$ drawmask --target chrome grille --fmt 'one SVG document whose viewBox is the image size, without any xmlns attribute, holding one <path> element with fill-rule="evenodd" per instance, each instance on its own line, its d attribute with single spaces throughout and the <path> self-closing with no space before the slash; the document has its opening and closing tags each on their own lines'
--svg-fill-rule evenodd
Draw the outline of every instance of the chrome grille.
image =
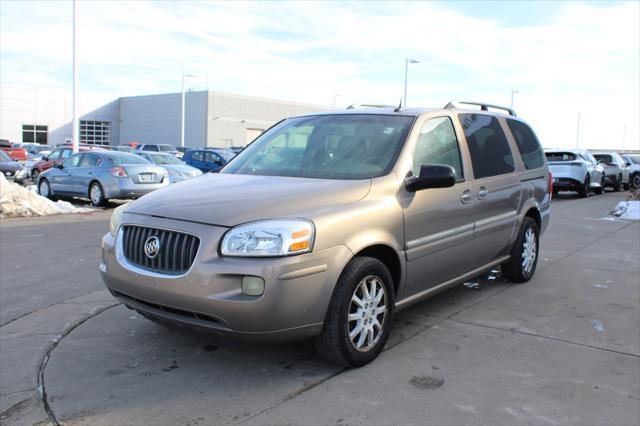
<svg viewBox="0 0 640 426">
<path fill-rule="evenodd" d="M 141 268 L 158 273 L 170 275 L 180 275 L 186 273 L 194 262 L 199 246 L 199 239 L 192 235 L 174 231 L 125 224 L 122 228 L 122 246 L 125 258 L 130 262 Z M 145 253 L 145 243 L 152 237 L 158 237 L 160 247 L 156 256 L 152 258 Z"/>
</svg>

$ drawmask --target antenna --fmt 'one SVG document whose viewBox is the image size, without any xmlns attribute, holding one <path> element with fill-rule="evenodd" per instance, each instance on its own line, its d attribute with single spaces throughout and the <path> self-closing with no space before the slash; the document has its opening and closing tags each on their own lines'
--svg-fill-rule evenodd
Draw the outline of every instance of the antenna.
<svg viewBox="0 0 640 426">
<path fill-rule="evenodd" d="M 401 110 L 402 106 L 402 98 L 400 98 L 399 104 L 394 110 L 394 112 L 399 112 Z"/>
</svg>

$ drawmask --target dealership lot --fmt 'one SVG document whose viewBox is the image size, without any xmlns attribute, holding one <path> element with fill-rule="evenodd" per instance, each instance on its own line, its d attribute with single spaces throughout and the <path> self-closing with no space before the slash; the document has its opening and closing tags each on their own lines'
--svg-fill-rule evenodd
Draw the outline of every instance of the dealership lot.
<svg viewBox="0 0 640 426">
<path fill-rule="evenodd" d="M 461 286 L 400 313 L 384 354 L 370 365 L 354 370 L 344 370 L 320 360 L 311 343 L 263 345 L 190 335 L 160 327 L 118 304 L 103 288 L 98 274 L 99 240 L 106 231 L 112 207 L 89 214 L 3 221 L 0 245 L 1 286 L 0 291 L 0 420 L 4 425 L 57 421 L 66 424 L 382 424 L 640 424 L 640 223 L 613 219 L 608 213 L 625 194 L 611 193 L 584 200 L 562 194 L 554 199 L 550 229 L 542 238 L 539 268 L 530 284 L 512 285 L 493 275 L 481 277 L 476 285 Z"/>
</svg>

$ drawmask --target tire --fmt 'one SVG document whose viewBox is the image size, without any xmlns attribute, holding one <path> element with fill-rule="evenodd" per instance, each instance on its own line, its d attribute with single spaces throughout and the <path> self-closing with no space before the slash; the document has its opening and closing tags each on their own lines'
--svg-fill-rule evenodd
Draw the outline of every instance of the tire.
<svg viewBox="0 0 640 426">
<path fill-rule="evenodd" d="M 640 174 L 638 171 L 631 176 L 629 182 L 631 186 L 633 189 L 637 189 L 640 188 Z"/>
<path fill-rule="evenodd" d="M 523 283 L 529 281 L 534 274 L 537 264 L 539 252 L 539 229 L 536 221 L 529 217 L 524 217 L 518 235 L 518 237 L 512 248 L 510 260 L 502 264 L 502 272 L 504 277 L 508 280 L 515 283 Z"/>
<path fill-rule="evenodd" d="M 41 179 L 39 183 L 38 184 L 38 194 L 46 198 L 51 199 L 53 198 L 52 195 L 50 184 L 47 179 Z"/>
<path fill-rule="evenodd" d="M 387 267 L 380 260 L 370 257 L 357 257 L 348 262 L 337 283 L 326 316 L 322 332 L 315 342 L 319 354 L 329 362 L 348 367 L 359 367 L 371 362 L 380 354 L 388 338 L 392 326 L 395 298 L 393 280 Z M 367 299 L 374 285 L 378 294 L 382 293 L 374 309 L 370 309 L 368 300 L 375 303 L 375 295 L 371 299 Z M 358 329 L 363 330 L 350 336 L 350 328 L 352 333 Z M 363 286 L 367 288 L 367 293 L 363 292 Z M 384 305 L 385 311 L 379 312 Z"/>
<path fill-rule="evenodd" d="M 616 178 L 616 182 L 613 186 L 614 193 L 615 192 L 620 192 L 622 189 L 622 175 L 620 175 Z"/>
<path fill-rule="evenodd" d="M 90 185 L 88 191 L 89 198 L 93 206 L 98 207 L 103 206 L 107 201 L 104 196 L 104 192 L 99 182 L 94 181 Z"/>
<path fill-rule="evenodd" d="M 582 188 L 580 188 L 578 192 L 581 198 L 586 198 L 590 196 L 590 176 L 586 175 Z"/>
<path fill-rule="evenodd" d="M 626 192 L 627 191 L 630 189 L 630 185 L 627 183 L 623 183 L 623 188 Z"/>
<path fill-rule="evenodd" d="M 31 172 L 31 178 L 34 183 L 36 182 L 39 175 L 40 175 L 40 171 L 37 169 L 33 169 Z"/>
<path fill-rule="evenodd" d="M 599 195 L 603 194 L 605 191 L 605 176 L 603 175 L 601 179 L 600 186 L 600 187 L 595 189 L 595 193 Z"/>
</svg>

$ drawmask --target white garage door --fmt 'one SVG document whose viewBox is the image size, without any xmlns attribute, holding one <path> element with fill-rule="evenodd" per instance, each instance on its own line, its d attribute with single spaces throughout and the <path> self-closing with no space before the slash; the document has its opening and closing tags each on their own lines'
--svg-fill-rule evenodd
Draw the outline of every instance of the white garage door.
<svg viewBox="0 0 640 426">
<path fill-rule="evenodd" d="M 263 129 L 252 129 L 248 128 L 247 130 L 246 128 L 246 144 L 248 144 L 252 142 L 252 141 L 263 133 Z"/>
</svg>

